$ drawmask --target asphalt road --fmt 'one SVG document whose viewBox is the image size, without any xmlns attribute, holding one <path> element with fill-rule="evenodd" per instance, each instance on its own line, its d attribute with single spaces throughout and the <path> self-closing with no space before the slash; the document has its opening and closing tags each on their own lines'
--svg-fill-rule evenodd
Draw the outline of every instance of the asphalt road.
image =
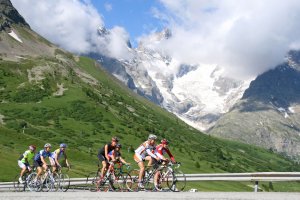
<svg viewBox="0 0 300 200">
<path fill-rule="evenodd" d="M 262 193 L 246 192 L 197 192 L 193 193 L 187 192 L 176 193 L 166 192 L 123 192 L 125 193 L 111 192 L 102 193 L 100 192 L 68 192 L 64 193 L 58 192 L 42 192 L 38 193 L 32 192 L 22 192 L 18 193 L 8 192 L 0 193 L 0 200 L 29 200 L 33 199 L 46 200 L 58 200 L 62 199 L 66 200 L 70 199 L 74 200 L 85 199 L 101 199 L 120 200 L 127 199 L 140 200 L 144 199 L 146 200 L 150 199 L 163 200 L 168 199 L 172 200 L 181 199 L 195 200 L 193 199 L 208 200 L 241 200 L 258 200 L 300 200 L 300 193 L 282 193 L 266 192 Z"/>
</svg>

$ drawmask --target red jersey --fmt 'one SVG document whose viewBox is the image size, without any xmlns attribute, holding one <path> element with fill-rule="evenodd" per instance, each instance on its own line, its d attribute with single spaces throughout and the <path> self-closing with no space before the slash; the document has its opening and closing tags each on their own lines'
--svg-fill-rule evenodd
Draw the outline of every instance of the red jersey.
<svg viewBox="0 0 300 200">
<path fill-rule="evenodd" d="M 170 158 L 174 163 L 175 159 L 174 156 L 173 156 L 168 148 L 164 148 L 163 145 L 164 144 L 160 144 L 156 146 L 156 150 L 155 153 L 158 157 L 162 159 L 164 157 L 162 157 L 166 152 L 169 156 Z"/>
</svg>

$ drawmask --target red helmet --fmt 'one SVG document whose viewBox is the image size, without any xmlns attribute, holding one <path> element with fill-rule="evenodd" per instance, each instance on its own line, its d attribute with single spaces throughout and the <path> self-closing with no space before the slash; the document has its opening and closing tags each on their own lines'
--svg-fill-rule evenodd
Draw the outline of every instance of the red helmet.
<svg viewBox="0 0 300 200">
<path fill-rule="evenodd" d="M 33 150 L 32 151 L 36 150 L 36 146 L 34 145 L 30 145 L 29 148 L 29 150 Z"/>
<path fill-rule="evenodd" d="M 162 139 L 161 142 L 163 144 L 167 144 L 168 146 L 169 142 L 167 139 Z"/>
</svg>

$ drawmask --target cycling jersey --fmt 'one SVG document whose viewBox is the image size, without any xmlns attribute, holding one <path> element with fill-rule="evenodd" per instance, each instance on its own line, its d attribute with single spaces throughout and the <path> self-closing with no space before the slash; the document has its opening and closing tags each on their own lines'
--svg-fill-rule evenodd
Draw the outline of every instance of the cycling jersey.
<svg viewBox="0 0 300 200">
<path fill-rule="evenodd" d="M 34 155 L 35 155 L 33 151 L 32 153 L 30 150 L 25 151 L 20 157 L 19 160 L 20 161 L 25 164 L 28 164 L 29 161 L 33 159 Z"/>
<path fill-rule="evenodd" d="M 172 161 L 176 161 L 175 160 L 174 156 L 173 156 L 168 148 L 163 147 L 163 144 L 158 144 L 160 145 L 156 146 L 155 154 L 161 159 L 163 159 L 163 155 L 166 153 L 167 153 Z"/>
<path fill-rule="evenodd" d="M 141 160 L 145 160 L 143 159 L 148 155 L 154 158 L 158 157 L 151 151 L 154 151 L 155 147 L 155 146 L 150 145 L 149 142 L 150 141 L 146 141 L 140 145 L 135 151 L 136 158 L 137 156 L 141 162 Z"/>
<path fill-rule="evenodd" d="M 115 157 L 116 158 L 121 157 L 121 155 L 120 151 L 117 151 L 113 150 L 109 152 L 108 155 L 111 159 L 113 154 L 116 154 L 114 155 Z"/>
<path fill-rule="evenodd" d="M 43 156 L 44 158 L 49 157 L 51 157 L 51 152 L 46 152 L 45 150 L 41 150 L 35 155 L 34 159 L 35 161 L 42 162 L 40 156 Z"/>
<path fill-rule="evenodd" d="M 111 146 L 113 145 L 111 143 L 107 143 L 105 146 L 104 144 L 104 147 L 100 148 L 102 149 L 99 149 L 98 155 L 102 155 L 105 156 L 105 147 L 106 145 L 108 145 L 108 153 L 115 149 L 115 146 Z"/>
<path fill-rule="evenodd" d="M 63 151 L 59 148 L 60 149 L 57 149 L 53 152 L 51 154 L 51 158 L 55 159 L 57 155 L 57 160 L 58 160 L 64 155 L 66 157 L 65 151 Z"/>
</svg>

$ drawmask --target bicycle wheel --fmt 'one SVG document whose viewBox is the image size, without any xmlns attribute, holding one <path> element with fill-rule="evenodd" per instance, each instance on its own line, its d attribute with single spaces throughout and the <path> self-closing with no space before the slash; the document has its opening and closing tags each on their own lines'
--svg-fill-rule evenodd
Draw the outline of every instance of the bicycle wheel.
<svg viewBox="0 0 300 200">
<path fill-rule="evenodd" d="M 122 190 L 128 192 L 126 191 L 131 191 L 130 189 L 132 185 L 132 179 L 130 175 L 130 174 L 125 172 L 125 173 L 122 174 L 122 178 L 121 181 L 122 179 L 121 186 L 122 186 Z"/>
<path fill-rule="evenodd" d="M 56 174 L 50 174 L 52 175 L 47 175 L 47 176 L 43 183 L 43 191 L 47 192 L 50 191 L 57 191 L 59 187 L 59 176 Z"/>
<path fill-rule="evenodd" d="M 122 176 L 117 176 L 113 174 L 110 174 L 108 178 L 109 187 L 110 191 L 114 191 L 121 192 L 123 191 L 122 183 L 121 185 L 122 180 Z"/>
<path fill-rule="evenodd" d="M 98 171 L 96 174 L 94 172 L 90 173 L 87 177 L 86 186 L 87 187 L 89 191 L 93 192 L 97 191 L 97 183 L 99 180 L 99 176 Z"/>
<path fill-rule="evenodd" d="M 154 174 L 157 172 L 153 173 L 154 172 L 149 171 L 146 169 L 143 181 L 144 185 L 144 186 L 145 191 L 154 191 L 155 187 L 154 186 Z"/>
<path fill-rule="evenodd" d="M 127 181 L 126 179 L 126 186 L 129 190 L 130 191 L 138 191 L 138 184 L 139 170 L 137 169 L 133 169 L 135 170 L 132 170 L 129 174 L 131 178 L 132 179 Z"/>
<path fill-rule="evenodd" d="M 169 191 L 170 188 L 169 187 L 170 183 L 171 185 L 173 184 L 174 176 L 172 172 L 173 171 L 167 168 L 161 169 L 163 170 L 158 171 L 157 176 L 157 180 L 155 181 L 154 182 L 155 189 L 158 191 Z"/>
<path fill-rule="evenodd" d="M 69 189 L 70 183 L 70 179 L 68 175 L 69 174 L 59 174 L 59 190 L 63 192 L 65 192 Z"/>
<path fill-rule="evenodd" d="M 37 191 L 35 192 L 41 191 L 42 187 L 42 185 L 40 180 L 41 179 L 37 177 L 37 173 L 35 172 L 34 172 L 30 174 L 27 179 L 27 186 L 30 191 Z"/>
<path fill-rule="evenodd" d="M 171 191 L 176 192 L 178 192 L 183 191 L 186 185 L 186 177 L 184 173 L 180 170 L 175 170 L 177 171 L 173 172 L 174 177 L 173 179 L 173 183 L 171 184 L 169 184 L 170 182 L 168 181 L 169 187 Z"/>
<path fill-rule="evenodd" d="M 25 191 L 26 187 L 26 179 L 25 174 L 22 178 L 24 181 L 24 183 L 20 183 L 19 179 L 20 175 L 18 175 L 20 174 L 16 175 L 13 182 L 14 186 L 14 191 L 17 192 L 21 192 Z"/>
</svg>

